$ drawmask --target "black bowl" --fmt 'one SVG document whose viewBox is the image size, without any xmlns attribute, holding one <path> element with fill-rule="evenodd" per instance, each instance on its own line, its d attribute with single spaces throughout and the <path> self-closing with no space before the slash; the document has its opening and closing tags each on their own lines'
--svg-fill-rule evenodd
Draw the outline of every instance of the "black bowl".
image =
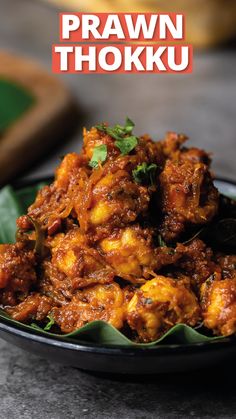
<svg viewBox="0 0 236 419">
<path fill-rule="evenodd" d="M 126 348 L 115 346 L 103 346 L 96 344 L 88 344 L 81 342 L 73 342 L 63 341 L 38 335 L 24 331 L 4 322 L 0 323 L 0 337 L 13 344 L 21 348 L 39 355 L 64 364 L 86 370 L 106 373 L 133 374 L 150 374 L 189 371 L 201 368 L 211 367 L 212 365 L 228 361 L 235 356 L 236 350 L 236 338 L 234 337 L 208 343 L 201 343 L 185 345 L 180 344 L 174 345 L 160 345 L 156 347 L 144 348 Z"/>
<path fill-rule="evenodd" d="M 43 357 L 85 370 L 109 373 L 130 374 L 150 374 L 189 371 L 213 366 L 235 358 L 236 350 L 236 337 L 229 337 L 221 340 L 209 342 L 190 344 L 162 344 L 158 346 L 149 348 L 141 347 L 126 348 L 119 346 L 104 346 L 96 344 L 87 344 L 83 342 L 63 341 L 53 338 L 39 335 L 30 331 L 26 331 L 10 324 L 8 320 L 0 321 L 0 337 L 11 343 L 16 345 L 21 348 L 39 355 Z M 223 193 L 236 196 L 236 186 L 233 182 L 222 180 L 218 180 L 217 185 Z M 27 185 L 21 182 L 20 187 Z"/>
</svg>

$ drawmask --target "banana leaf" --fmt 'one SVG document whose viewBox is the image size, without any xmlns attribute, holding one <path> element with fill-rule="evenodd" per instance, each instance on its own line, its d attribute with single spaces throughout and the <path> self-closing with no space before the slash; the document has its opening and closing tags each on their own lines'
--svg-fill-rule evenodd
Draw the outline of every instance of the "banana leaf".
<svg viewBox="0 0 236 419">
<path fill-rule="evenodd" d="M 0 133 L 2 133 L 8 128 L 26 112 L 33 105 L 35 101 L 33 97 L 30 93 L 20 86 L 10 81 L 4 79 L 0 79 Z"/>
<path fill-rule="evenodd" d="M 116 345 L 124 347 L 152 347 L 158 344 L 189 344 L 213 341 L 221 339 L 224 337 L 210 337 L 203 334 L 185 324 L 179 324 L 170 329 L 168 332 L 155 342 L 147 343 L 137 343 L 132 341 L 111 325 L 103 321 L 94 321 L 89 323 L 77 330 L 71 333 L 63 335 L 46 331 L 40 327 L 35 325 L 27 325 L 11 319 L 3 310 L 0 310 L 0 319 L 23 330 L 24 330 L 48 337 L 56 338 L 58 340 L 64 340 L 72 342 L 80 342 L 93 343 L 103 345 Z"/>
</svg>

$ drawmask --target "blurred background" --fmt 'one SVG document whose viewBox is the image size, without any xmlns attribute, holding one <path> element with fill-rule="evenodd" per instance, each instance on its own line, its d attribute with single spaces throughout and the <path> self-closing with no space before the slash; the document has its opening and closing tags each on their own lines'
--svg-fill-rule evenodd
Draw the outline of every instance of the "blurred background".
<svg viewBox="0 0 236 419">
<path fill-rule="evenodd" d="M 13 127 L 9 127 L 0 135 L 0 157 L 2 152 L 1 145 L 5 144 L 4 159 L 9 167 L 18 167 L 16 173 L 12 170 L 9 175 L 13 181 L 21 177 L 32 179 L 52 174 L 59 162 L 59 157 L 70 151 L 79 151 L 82 141 L 82 126 L 89 127 L 101 121 L 107 121 L 111 124 L 122 123 L 127 115 L 136 123 L 135 132 L 139 134 L 148 133 L 155 139 L 161 139 L 168 130 L 184 133 L 189 136 L 193 145 L 212 151 L 214 160 L 213 170 L 218 176 L 236 180 L 236 27 L 236 0 L 180 0 L 168 2 L 168 10 L 165 1 L 151 0 L 145 2 L 141 1 L 107 0 L 89 2 L 76 0 L 0 0 L 0 49 L 14 56 L 23 57 L 34 61 L 51 75 L 51 44 L 59 42 L 58 12 L 63 9 L 67 11 L 88 11 L 84 6 L 90 7 L 90 11 L 171 11 L 186 12 L 187 27 L 186 32 L 188 41 L 194 44 L 194 64 L 193 73 L 189 75 L 146 75 L 142 74 L 128 75 L 61 75 L 57 78 L 66 88 L 59 83 L 58 87 L 66 104 L 67 113 L 62 114 L 56 109 L 58 118 L 54 120 L 54 129 L 41 131 L 36 148 L 33 139 L 29 139 L 21 154 L 9 145 L 9 136 L 12 132 Z M 41 99 L 41 107 L 36 113 L 44 113 L 42 120 L 29 123 L 17 128 L 22 137 L 30 125 L 37 126 L 49 118 L 50 112 L 47 108 L 51 100 L 58 104 L 57 93 L 46 87 L 54 83 L 51 79 L 40 88 L 40 76 L 31 78 L 31 88 Z M 78 108 L 74 130 L 69 130 L 74 121 L 70 120 L 70 115 L 74 114 L 73 99 Z M 21 66 L 16 63 L 8 65 L 20 79 Z M 22 74 L 21 78 L 26 86 L 31 75 Z M 25 135 L 34 138 L 33 130 Z M 14 126 L 14 138 L 18 135 Z M 1 77 L 1 55 L 0 57 L 0 79 Z M 15 154 L 15 161 L 11 158 Z"/>
</svg>

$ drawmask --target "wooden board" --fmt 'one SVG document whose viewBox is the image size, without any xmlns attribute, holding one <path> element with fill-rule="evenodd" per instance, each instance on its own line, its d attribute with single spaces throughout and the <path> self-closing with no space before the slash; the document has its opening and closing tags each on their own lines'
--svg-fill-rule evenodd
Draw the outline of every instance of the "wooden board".
<svg viewBox="0 0 236 419">
<path fill-rule="evenodd" d="M 53 4 L 63 8 L 67 11 L 95 12 L 142 12 L 147 11 L 155 13 L 162 12 L 183 12 L 186 16 L 186 41 L 191 43 L 195 46 L 203 48 L 215 46 L 236 36 L 236 0 L 169 0 L 168 2 L 165 0 L 97 0 L 90 1 L 80 0 L 46 0 Z"/>
<path fill-rule="evenodd" d="M 4 51 L 0 51 L 0 79 L 4 79 L 10 81 L 20 86 L 31 93 L 34 98 L 34 103 L 24 114 L 0 134 L 0 185 L 5 184 L 30 167 L 41 157 L 46 154 L 53 145 L 60 141 L 65 140 L 66 136 L 70 134 L 76 126 L 78 113 L 70 93 L 64 85 L 55 77 L 49 74 L 43 69 L 35 63 L 27 59 L 10 54 Z"/>
</svg>

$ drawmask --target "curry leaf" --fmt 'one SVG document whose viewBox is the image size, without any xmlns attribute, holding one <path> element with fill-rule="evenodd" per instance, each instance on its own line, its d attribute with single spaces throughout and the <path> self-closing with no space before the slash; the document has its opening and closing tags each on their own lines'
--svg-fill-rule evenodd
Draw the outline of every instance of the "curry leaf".
<svg viewBox="0 0 236 419">
<path fill-rule="evenodd" d="M 45 233 L 38 222 L 30 217 L 28 216 L 29 221 L 30 221 L 34 228 L 35 232 L 35 245 L 34 250 L 37 255 L 42 258 L 44 255 L 44 249 Z"/>
<path fill-rule="evenodd" d="M 49 331 L 55 323 L 54 319 L 49 314 L 47 317 L 49 320 L 45 327 L 44 326 L 44 331 Z"/>
</svg>

